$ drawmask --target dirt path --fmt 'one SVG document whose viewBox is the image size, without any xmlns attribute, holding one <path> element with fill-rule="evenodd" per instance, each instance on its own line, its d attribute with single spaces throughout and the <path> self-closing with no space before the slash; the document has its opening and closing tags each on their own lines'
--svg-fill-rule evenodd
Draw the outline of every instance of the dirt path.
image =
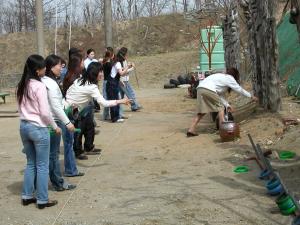
<svg viewBox="0 0 300 225">
<path fill-rule="evenodd" d="M 103 149 L 102 157 L 90 156 L 88 161 L 78 161 L 79 168 L 87 174 L 81 178 L 70 178 L 69 180 L 79 185 L 76 191 L 55 192 L 49 191 L 50 198 L 59 200 L 58 206 L 43 210 L 39 210 L 32 206 L 23 207 L 20 203 L 20 194 L 25 157 L 21 152 L 21 146 L 18 130 L 18 118 L 0 118 L 0 141 L 1 145 L 0 156 L 0 210 L 0 224 L 23 224 L 46 225 L 50 224 L 79 225 L 175 225 L 179 224 L 186 225 L 222 225 L 226 224 L 231 225 L 281 225 L 290 223 L 291 217 L 285 217 L 278 214 L 271 214 L 269 210 L 276 206 L 273 199 L 265 194 L 266 190 L 263 183 L 257 179 L 258 167 L 254 162 L 247 162 L 251 169 L 250 173 L 237 175 L 231 172 L 236 165 L 245 164 L 241 159 L 244 153 L 251 151 L 250 146 L 233 143 L 219 143 L 219 139 L 208 120 L 204 121 L 200 129 L 201 135 L 195 138 L 186 138 L 184 134 L 192 118 L 194 100 L 183 97 L 185 90 L 181 89 L 172 90 L 152 89 L 138 90 L 138 96 L 144 107 L 142 112 L 126 112 L 130 118 L 123 124 L 113 124 L 97 120 L 101 132 L 96 137 L 96 144 Z M 15 105 L 10 103 L 5 105 L 0 105 L 1 110 L 15 109 Z"/>
</svg>

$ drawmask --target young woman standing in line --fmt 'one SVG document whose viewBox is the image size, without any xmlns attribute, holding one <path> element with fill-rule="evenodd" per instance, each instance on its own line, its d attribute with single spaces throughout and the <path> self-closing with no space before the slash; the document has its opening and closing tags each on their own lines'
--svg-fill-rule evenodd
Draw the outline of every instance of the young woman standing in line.
<svg viewBox="0 0 300 225">
<path fill-rule="evenodd" d="M 50 201 L 48 198 L 48 183 L 49 163 L 50 137 L 48 128 L 49 124 L 54 129 L 56 134 L 60 134 L 61 131 L 52 118 L 50 112 L 47 96 L 46 86 L 41 82 L 41 78 L 45 73 L 45 63 L 43 57 L 39 55 L 30 55 L 25 64 L 23 74 L 20 81 L 17 86 L 17 99 L 20 116 L 20 134 L 24 148 L 23 149 L 27 158 L 27 165 L 24 174 L 24 178 L 22 196 L 22 203 L 24 206 L 32 203 L 37 203 L 37 207 L 40 209 L 53 206 L 57 204 L 56 200 Z"/>
<path fill-rule="evenodd" d="M 74 132 L 75 128 L 66 115 L 64 109 L 62 102 L 62 94 L 56 79 L 60 76 L 61 68 L 61 58 L 56 55 L 49 55 L 45 60 L 46 67 L 46 71 L 45 76 L 41 77 L 42 82 L 46 85 L 50 107 L 53 118 L 56 123 L 62 130 L 67 128 L 70 132 Z M 60 148 L 61 135 L 50 134 L 50 151 L 49 172 L 49 176 L 54 189 L 57 191 L 61 191 L 74 189 L 77 186 L 66 182 L 62 176 L 60 168 L 59 156 Z"/>
</svg>

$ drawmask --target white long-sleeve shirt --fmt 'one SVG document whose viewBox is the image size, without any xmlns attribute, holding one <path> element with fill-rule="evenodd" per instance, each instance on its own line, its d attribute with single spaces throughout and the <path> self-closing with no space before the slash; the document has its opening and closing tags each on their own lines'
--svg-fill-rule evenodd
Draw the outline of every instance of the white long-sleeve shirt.
<svg viewBox="0 0 300 225">
<path fill-rule="evenodd" d="M 87 69 L 90 63 L 94 62 L 98 62 L 99 61 L 95 59 L 91 59 L 87 57 L 84 61 L 84 66 L 87 71 Z"/>
<path fill-rule="evenodd" d="M 217 73 L 209 76 L 199 83 L 197 89 L 200 88 L 204 88 L 212 91 L 217 93 L 220 97 L 222 102 L 226 107 L 229 106 L 228 102 L 225 100 L 224 95 L 226 91 L 230 88 L 236 92 L 250 98 L 251 94 L 247 91 L 242 88 L 236 81 L 233 76 L 226 74 L 221 73 Z"/>
<path fill-rule="evenodd" d="M 45 76 L 41 78 L 41 81 L 46 85 L 47 91 L 48 99 L 50 106 L 51 113 L 54 120 L 59 120 L 65 124 L 68 124 L 70 121 L 64 111 L 64 107 L 62 103 L 62 101 L 63 97 L 60 89 L 56 81 L 55 82 L 52 78 Z"/>
<path fill-rule="evenodd" d="M 106 107 L 116 106 L 117 104 L 116 100 L 105 100 L 102 95 L 101 95 L 97 85 L 95 84 L 90 84 L 86 83 L 86 84 L 81 86 L 81 81 L 80 79 L 76 79 L 72 85 L 69 88 L 66 94 L 66 98 L 62 101 L 66 109 L 67 108 L 73 105 L 78 106 L 79 110 L 80 111 L 87 106 L 88 106 L 89 102 L 91 102 L 93 98 L 100 104 Z"/>
</svg>

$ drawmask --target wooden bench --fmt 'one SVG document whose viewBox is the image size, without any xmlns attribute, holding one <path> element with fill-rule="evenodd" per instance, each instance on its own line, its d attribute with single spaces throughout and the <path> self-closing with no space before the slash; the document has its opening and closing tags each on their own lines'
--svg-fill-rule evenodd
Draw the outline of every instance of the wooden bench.
<svg viewBox="0 0 300 225">
<path fill-rule="evenodd" d="M 5 97 L 11 95 L 8 93 L 0 93 L 0 96 L 3 100 L 5 104 L 6 102 Z"/>
</svg>

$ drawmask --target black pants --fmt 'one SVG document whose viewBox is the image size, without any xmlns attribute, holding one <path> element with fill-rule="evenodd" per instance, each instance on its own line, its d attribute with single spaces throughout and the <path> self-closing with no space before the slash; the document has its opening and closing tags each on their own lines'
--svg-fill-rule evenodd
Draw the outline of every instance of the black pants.
<svg viewBox="0 0 300 225">
<path fill-rule="evenodd" d="M 93 98 L 94 109 L 99 111 L 100 110 L 100 106 L 98 102 L 94 99 Z"/>
<path fill-rule="evenodd" d="M 119 81 L 115 80 L 109 80 L 108 79 L 106 88 L 107 94 L 107 99 L 110 100 L 118 100 L 119 98 Z M 119 118 L 119 105 L 112 107 L 110 107 L 110 113 L 112 122 L 116 122 Z"/>
<path fill-rule="evenodd" d="M 78 118 L 75 122 L 75 127 L 81 129 L 81 133 L 74 133 L 74 144 L 73 146 L 76 157 L 77 156 L 81 154 L 85 151 L 91 151 L 94 147 L 95 128 L 94 119 L 93 106 L 91 105 L 83 109 Z M 84 148 L 82 148 L 82 138 L 84 135 Z"/>
</svg>

